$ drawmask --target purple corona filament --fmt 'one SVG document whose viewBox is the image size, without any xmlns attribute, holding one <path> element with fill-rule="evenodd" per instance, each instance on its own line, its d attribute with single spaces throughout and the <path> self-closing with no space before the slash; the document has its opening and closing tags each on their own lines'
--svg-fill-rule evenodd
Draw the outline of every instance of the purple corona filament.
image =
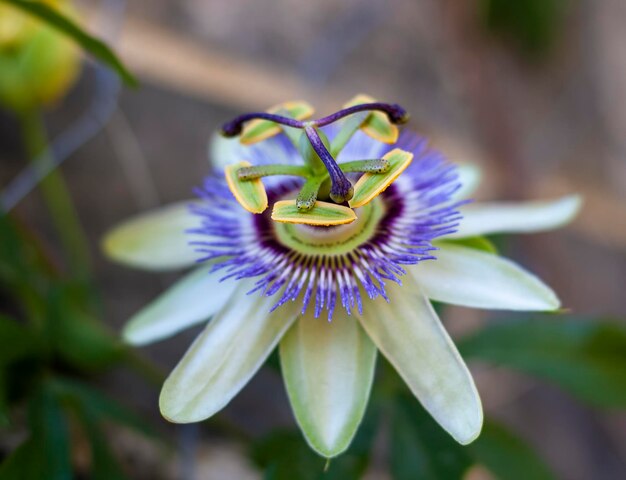
<svg viewBox="0 0 626 480">
<path fill-rule="evenodd" d="M 426 140 L 404 131 L 394 145 L 387 145 L 365 136 L 358 142 L 347 144 L 342 154 L 348 160 L 366 157 L 381 158 L 394 147 L 413 153 L 414 160 L 401 176 L 376 198 L 382 216 L 371 219 L 370 233 L 346 253 L 331 246 L 323 250 L 294 249 L 277 234 L 278 229 L 268 214 L 256 215 L 243 211 L 232 195 L 223 176 L 210 176 L 197 192 L 203 201 L 191 205 L 191 211 L 199 217 L 199 226 L 187 232 L 195 238 L 191 242 L 200 256 L 199 262 L 209 261 L 213 263 L 213 271 L 219 271 L 224 279 L 249 280 L 251 294 L 255 292 L 276 298 L 274 309 L 297 300 L 302 312 L 308 311 L 319 317 L 325 309 L 330 321 L 336 308 L 341 307 L 348 315 L 353 311 L 361 312 L 365 306 L 362 296 L 372 298 L 380 296 L 389 300 L 385 286 L 389 282 L 400 283 L 409 266 L 435 259 L 437 254 L 433 241 L 455 231 L 461 216 L 457 208 L 462 204 L 453 197 L 460 187 L 457 170 L 439 153 L 428 148 Z M 263 142 L 246 150 L 251 163 L 262 165 L 280 149 L 293 165 L 301 161 L 300 154 L 287 138 L 278 137 L 269 150 Z M 301 181 L 288 178 L 275 178 L 266 185 L 269 203 L 294 194 L 301 188 Z M 301 240 L 315 244 L 324 233 L 323 227 L 304 226 L 298 229 Z M 327 229 L 329 234 L 344 225 Z"/>
<path fill-rule="evenodd" d="M 307 125 L 304 129 L 306 135 L 312 147 L 324 164 L 329 174 L 331 181 L 331 186 L 330 195 L 331 199 L 337 203 L 343 203 L 351 199 L 353 195 L 353 188 L 350 182 L 346 177 L 324 144 L 315 128 Z"/>
</svg>

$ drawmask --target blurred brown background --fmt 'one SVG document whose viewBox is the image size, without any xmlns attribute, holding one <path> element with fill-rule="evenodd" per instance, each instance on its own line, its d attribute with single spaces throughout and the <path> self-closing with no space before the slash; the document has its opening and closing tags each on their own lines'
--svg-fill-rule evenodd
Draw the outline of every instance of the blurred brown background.
<svg viewBox="0 0 626 480">
<path fill-rule="evenodd" d="M 553 286 L 571 312 L 626 318 L 626 2 L 622 0 L 547 0 L 535 20 L 534 34 L 525 35 L 518 12 L 505 21 L 487 14 L 485 1 L 419 0 L 319 0 L 312 2 L 289 0 L 130 0 L 122 20 L 119 2 L 83 1 L 79 5 L 93 31 L 109 39 L 143 83 L 141 89 L 121 91 L 118 107 L 105 128 L 70 157 L 62 167 L 91 243 L 96 278 L 102 290 L 108 323 L 115 329 L 176 277 L 129 270 L 106 261 L 97 247 L 104 231 L 135 212 L 187 197 L 208 171 L 207 143 L 212 132 L 233 115 L 248 110 L 258 110 L 287 99 L 307 99 L 325 114 L 359 91 L 405 106 L 412 114 L 411 127 L 427 135 L 454 160 L 477 163 L 485 169 L 485 179 L 477 198 L 510 200 L 555 197 L 564 192 L 580 192 L 585 198 L 585 207 L 579 219 L 564 231 L 519 238 L 509 245 L 510 253 Z M 621 478 L 626 474 L 626 416 L 587 409 L 560 391 L 517 374 L 472 364 L 487 412 L 513 426 L 537 448 L 562 479 Z M 224 415 L 254 434 L 293 421 L 279 376 L 263 371 L 226 410 Z M 233 446 L 211 429 L 179 429 L 162 422 L 162 427 L 199 449 L 198 478 L 257 478 Z M 60 134 L 82 113 L 97 87 L 95 68 L 87 62 L 82 78 L 64 105 L 47 115 L 52 134 Z M 157 420 L 156 392 L 122 372 L 106 380 L 109 389 Z M 6 185 L 24 165 L 15 125 L 10 117 L 0 117 L 0 136 L 5 147 L 0 155 L 0 185 Z M 121 436 L 119 448 L 151 478 L 175 478 L 176 458 L 171 458 L 172 470 L 163 471 L 153 451 Z M 165 370 L 173 366 L 197 332 L 192 331 L 145 350 Z M 457 308 L 446 316 L 449 329 L 459 335 L 489 319 L 484 312 Z M 29 219 L 42 232 L 50 231 L 38 194 L 31 194 L 16 208 L 19 215 Z M 370 478 L 387 478 L 374 467 Z"/>
</svg>

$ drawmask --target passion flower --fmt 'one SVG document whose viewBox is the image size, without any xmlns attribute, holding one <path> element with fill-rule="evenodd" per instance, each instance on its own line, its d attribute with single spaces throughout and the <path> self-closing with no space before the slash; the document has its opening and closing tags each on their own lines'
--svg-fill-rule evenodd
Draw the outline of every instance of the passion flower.
<svg viewBox="0 0 626 480">
<path fill-rule="evenodd" d="M 561 304 L 551 288 L 516 264 L 461 238 L 499 232 L 525 232 L 552 229 L 571 220 L 580 206 L 575 195 L 551 202 L 479 205 L 464 200 L 477 176 L 475 169 L 456 167 L 415 134 L 397 129 L 408 117 L 402 108 L 358 97 L 341 111 L 319 120 L 303 120 L 313 112 L 307 104 L 292 102 L 262 113 L 248 114 L 224 125 L 223 132 L 235 139 L 219 139 L 212 149 L 219 169 L 197 189 L 198 201 L 170 206 L 126 221 L 104 239 L 104 250 L 114 259 L 132 266 L 156 270 L 201 265 L 134 316 L 124 329 L 125 340 L 138 346 L 163 339 L 197 323 L 210 321 L 166 380 L 160 398 L 160 410 L 167 419 L 181 423 L 201 421 L 218 412 L 243 388 L 278 344 L 287 392 L 297 421 L 311 447 L 326 458 L 336 456 L 348 447 L 364 414 L 374 376 L 377 350 L 389 360 L 427 411 L 461 444 L 469 443 L 479 435 L 483 418 L 480 398 L 468 370 L 432 306 L 431 300 L 470 307 L 516 310 L 556 310 Z"/>
</svg>

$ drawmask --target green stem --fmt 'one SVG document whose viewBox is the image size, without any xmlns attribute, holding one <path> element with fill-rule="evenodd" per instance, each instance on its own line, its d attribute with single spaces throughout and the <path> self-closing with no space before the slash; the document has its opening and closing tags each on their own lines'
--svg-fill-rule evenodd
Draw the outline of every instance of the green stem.
<svg viewBox="0 0 626 480">
<path fill-rule="evenodd" d="M 40 183 L 41 191 L 62 245 L 71 271 L 80 279 L 87 280 L 90 276 L 90 258 L 85 235 L 80 223 L 71 198 L 63 178 L 59 170 L 52 170 Z M 47 134 L 40 114 L 34 110 L 19 111 L 23 141 L 28 155 L 33 163 L 41 156 L 43 162 L 53 162 L 52 154 L 47 144 Z"/>
<path fill-rule="evenodd" d="M 296 201 L 297 209 L 306 211 L 311 209 L 314 205 L 317 199 L 319 190 L 322 184 L 325 180 L 329 179 L 329 175 L 324 175 L 308 178 L 298 194 Z"/>
<path fill-rule="evenodd" d="M 251 180 L 267 176 L 280 175 L 288 175 L 306 177 L 310 175 L 309 169 L 303 166 L 289 165 L 274 164 L 270 165 L 263 165 L 239 168 L 238 174 L 239 180 L 245 181 L 247 180 Z"/>
<path fill-rule="evenodd" d="M 335 137 L 330 147 L 330 152 L 333 158 L 337 158 L 338 155 L 352 137 L 358 130 L 362 124 L 366 121 L 371 112 L 362 112 L 353 115 L 346 119 L 337 135 Z"/>
</svg>

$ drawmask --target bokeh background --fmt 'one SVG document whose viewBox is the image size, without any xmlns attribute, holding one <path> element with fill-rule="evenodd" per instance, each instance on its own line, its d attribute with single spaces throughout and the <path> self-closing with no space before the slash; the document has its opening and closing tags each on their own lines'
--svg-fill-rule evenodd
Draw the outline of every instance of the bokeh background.
<svg viewBox="0 0 626 480">
<path fill-rule="evenodd" d="M 562 231 L 514 238 L 505 245 L 508 254 L 538 274 L 559 293 L 565 307 L 575 313 L 626 320 L 626 4 L 621 0 L 476 0 L 460 2 L 451 0 L 318 0 L 312 3 L 295 0 L 82 0 L 76 6 L 87 28 L 110 43 L 142 83 L 139 89 L 124 88 L 107 69 L 85 58 L 80 79 L 67 96 L 44 114 L 50 137 L 68 151 L 60 168 L 88 241 L 91 273 L 100 295 L 104 322 L 116 333 L 131 315 L 173 281 L 177 276 L 133 271 L 107 261 L 99 247 L 103 233 L 128 216 L 169 202 L 187 199 L 209 170 L 208 141 L 220 124 L 240 112 L 263 109 L 287 99 L 306 99 L 325 115 L 360 91 L 404 106 L 412 115 L 411 127 L 430 137 L 452 160 L 480 164 L 485 178 L 476 198 L 514 200 L 555 197 L 568 192 L 580 192 L 586 201 L 579 219 Z M 95 377 L 95 384 L 143 417 L 171 443 L 168 448 L 117 426 L 106 431 L 130 478 L 163 478 L 242 479 L 262 478 L 237 441 L 239 435 L 258 437 L 279 426 L 290 426 L 294 423 L 278 373 L 264 369 L 223 412 L 224 421 L 180 428 L 161 420 L 156 403 L 159 388 L 122 366 Z M 626 415 L 617 411 L 598 410 L 581 404 L 556 387 L 510 370 L 471 363 L 488 414 L 513 428 L 536 448 L 560 479 L 622 479 L 626 473 Z M 61 271 L 67 261 L 39 191 L 35 190 L 16 204 L 12 213 L 36 238 Z M 28 163 L 14 115 L 0 111 L 0 184 L 5 194 Z M 194 330 L 142 350 L 141 354 L 165 371 L 171 369 L 198 331 Z M 445 324 L 455 336 L 467 333 L 502 315 L 457 307 L 448 311 Z M 367 479 L 387 479 L 384 439 L 379 441 Z M 1 435 L 0 446 L 5 454 L 20 441 L 20 429 L 15 426 Z M 473 478 L 488 478 L 486 472 L 472 471 Z"/>
</svg>

